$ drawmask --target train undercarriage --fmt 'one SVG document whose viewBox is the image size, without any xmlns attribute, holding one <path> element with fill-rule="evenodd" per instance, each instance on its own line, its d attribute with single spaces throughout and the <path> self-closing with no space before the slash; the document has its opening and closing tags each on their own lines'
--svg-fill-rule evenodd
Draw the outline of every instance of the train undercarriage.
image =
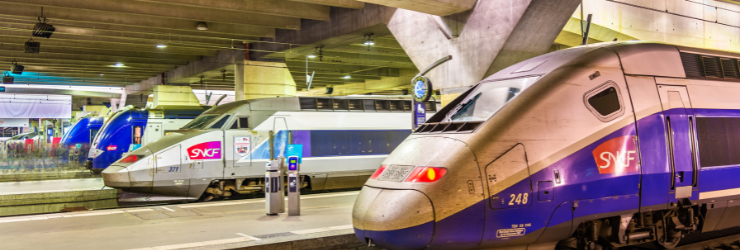
<svg viewBox="0 0 740 250">
<path fill-rule="evenodd" d="M 557 249 L 598 250 L 606 250 L 652 242 L 661 248 L 670 249 L 676 247 L 682 238 L 689 234 L 699 232 L 704 224 L 707 212 L 707 204 L 699 205 L 692 205 L 691 201 L 686 200 L 675 205 L 671 209 L 638 213 L 591 220 L 581 223 L 571 237 L 558 243 Z"/>
</svg>

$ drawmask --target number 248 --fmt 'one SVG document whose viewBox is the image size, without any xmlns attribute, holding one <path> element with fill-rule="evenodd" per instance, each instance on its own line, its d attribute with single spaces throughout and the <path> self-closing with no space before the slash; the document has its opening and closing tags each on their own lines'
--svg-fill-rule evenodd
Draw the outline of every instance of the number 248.
<svg viewBox="0 0 740 250">
<path fill-rule="evenodd" d="M 521 193 L 517 194 L 511 194 L 510 196 L 510 200 L 508 204 L 510 206 L 516 205 L 527 204 L 529 194 L 527 193 Z"/>
</svg>

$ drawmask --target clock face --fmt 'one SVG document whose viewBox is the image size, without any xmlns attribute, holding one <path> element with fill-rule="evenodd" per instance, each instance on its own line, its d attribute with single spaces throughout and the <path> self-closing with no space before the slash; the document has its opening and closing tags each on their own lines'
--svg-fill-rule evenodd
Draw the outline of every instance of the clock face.
<svg viewBox="0 0 740 250">
<path fill-rule="evenodd" d="M 421 99 L 422 98 L 427 94 L 428 88 L 427 90 L 427 85 L 424 81 L 420 80 L 417 80 L 414 86 L 414 93 L 416 97 L 417 98 Z"/>
</svg>

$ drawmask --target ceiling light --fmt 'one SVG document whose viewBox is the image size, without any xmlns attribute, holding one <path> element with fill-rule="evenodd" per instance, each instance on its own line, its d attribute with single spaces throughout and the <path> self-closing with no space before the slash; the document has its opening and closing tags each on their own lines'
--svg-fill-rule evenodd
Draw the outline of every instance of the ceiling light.
<svg viewBox="0 0 740 250">
<path fill-rule="evenodd" d="M 369 46 L 373 45 L 375 44 L 373 38 L 372 40 L 372 35 L 374 35 L 374 33 L 368 33 L 364 35 L 365 40 L 363 44 Z"/>
<path fill-rule="evenodd" d="M 10 76 L 6 71 L 6 73 L 3 77 L 2 83 L 5 84 L 13 84 L 14 80 L 14 77 Z"/>
<path fill-rule="evenodd" d="M 126 66 L 122 63 L 117 63 L 113 65 L 115 66 L 113 67 L 122 67 Z"/>
<path fill-rule="evenodd" d="M 208 26 L 207 23 L 203 22 L 198 22 L 196 25 L 196 29 L 199 30 L 203 31 L 208 30 Z"/>
<path fill-rule="evenodd" d="M 17 64 L 17 63 L 14 58 L 11 67 L 11 73 L 14 74 L 22 74 L 24 69 L 24 66 L 22 65 Z"/>
<path fill-rule="evenodd" d="M 163 44 L 159 44 L 155 46 L 158 48 L 165 48 L 168 46 Z"/>
<path fill-rule="evenodd" d="M 311 54 L 306 56 L 309 58 L 316 58 L 316 55 Z"/>
<path fill-rule="evenodd" d="M 350 79 L 352 77 L 349 75 L 347 75 L 342 78 L 346 79 Z"/>
<path fill-rule="evenodd" d="M 46 23 L 48 21 L 43 14 L 43 6 L 41 9 L 41 15 L 42 16 L 38 17 L 39 23 L 37 23 L 34 27 L 32 34 L 32 36 L 37 37 L 43 37 L 48 39 L 52 35 L 55 30 L 54 26 L 51 25 Z"/>
<path fill-rule="evenodd" d="M 40 51 L 40 42 L 37 42 L 32 39 L 29 39 L 24 45 L 24 52 L 27 53 L 39 53 Z"/>
<path fill-rule="evenodd" d="M 105 74 L 100 74 L 100 76 L 103 76 Z"/>
</svg>

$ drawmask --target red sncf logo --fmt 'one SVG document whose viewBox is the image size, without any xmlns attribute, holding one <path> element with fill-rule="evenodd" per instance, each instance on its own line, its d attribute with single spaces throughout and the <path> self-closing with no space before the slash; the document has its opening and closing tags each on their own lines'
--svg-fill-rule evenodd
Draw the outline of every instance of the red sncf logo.
<svg viewBox="0 0 740 250">
<path fill-rule="evenodd" d="M 603 174 L 637 172 L 639 168 L 638 163 L 637 146 L 636 148 L 635 136 L 628 135 L 611 139 L 596 147 L 592 152 L 600 174 Z"/>
</svg>

